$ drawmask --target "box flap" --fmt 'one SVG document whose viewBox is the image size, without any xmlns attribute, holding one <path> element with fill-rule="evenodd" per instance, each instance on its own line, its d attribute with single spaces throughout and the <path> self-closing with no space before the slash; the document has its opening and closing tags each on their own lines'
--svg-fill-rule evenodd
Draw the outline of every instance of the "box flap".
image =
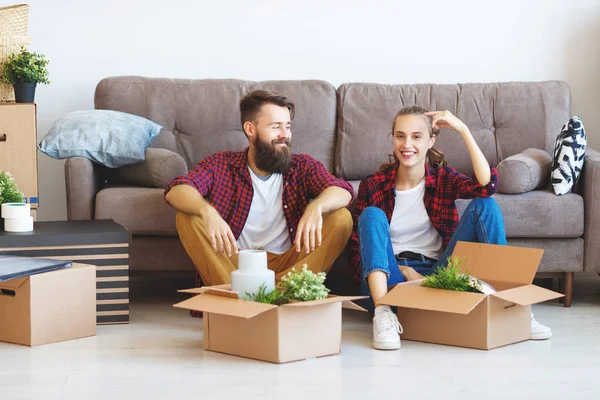
<svg viewBox="0 0 600 400">
<path fill-rule="evenodd" d="M 178 290 L 177 292 L 181 293 L 198 294 L 204 293 L 207 289 L 208 288 L 227 290 L 231 290 L 231 284 L 221 284 L 223 285 L 205 286 L 197 288 L 185 289 Z"/>
<path fill-rule="evenodd" d="M 544 251 L 539 249 L 465 242 L 458 241 L 452 255 L 464 261 L 461 265 L 461 269 L 464 273 L 468 271 L 471 275 L 484 281 L 516 282 L 522 285 L 526 285 L 532 283 L 542 257 Z"/>
<path fill-rule="evenodd" d="M 307 307 L 333 303 L 342 302 L 350 302 L 353 300 L 364 299 L 368 296 L 337 296 L 331 295 L 326 298 L 321 300 L 305 301 L 301 301 L 285 304 L 281 307 Z"/>
<path fill-rule="evenodd" d="M 222 293 L 217 293 L 218 289 L 213 289 L 209 292 L 198 295 L 174 305 L 173 307 L 218 314 L 244 318 L 250 318 L 278 307 L 275 305 L 240 300 L 231 296 L 237 296 L 237 293 L 226 291 L 222 291 Z M 230 296 L 224 296 L 224 293 L 228 293 Z"/>
<path fill-rule="evenodd" d="M 519 287 L 491 294 L 493 296 L 509 302 L 524 306 L 538 303 L 562 297 L 565 295 L 534 285 L 526 285 Z"/>
<path fill-rule="evenodd" d="M 21 277 L 23 278 L 18 278 L 1 282 L 0 283 L 0 289 L 12 290 L 14 291 L 21 287 L 29 278 L 30 277 Z"/>
<path fill-rule="evenodd" d="M 477 293 L 461 292 L 449 290 L 427 288 L 416 285 L 416 281 L 396 285 L 390 292 L 379 301 L 379 304 L 425 310 L 446 312 L 466 315 L 485 299 L 486 295 Z"/>
<path fill-rule="evenodd" d="M 344 301 L 342 304 L 342 308 L 352 310 L 358 311 L 367 312 L 368 310 L 358 305 L 351 301 Z"/>
</svg>

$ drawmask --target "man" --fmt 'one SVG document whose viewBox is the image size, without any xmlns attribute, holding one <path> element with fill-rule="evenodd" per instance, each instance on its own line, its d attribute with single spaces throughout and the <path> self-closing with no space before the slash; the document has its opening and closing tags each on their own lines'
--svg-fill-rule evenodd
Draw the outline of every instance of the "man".
<svg viewBox="0 0 600 400">
<path fill-rule="evenodd" d="M 242 152 L 225 151 L 208 156 L 186 175 L 172 179 L 165 191 L 165 200 L 178 210 L 176 221 L 180 240 L 196 267 L 205 285 L 216 285 L 230 282 L 230 273 L 237 268 L 237 251 L 248 249 L 263 249 L 267 251 L 269 268 L 275 271 L 277 280 L 293 268 L 299 271 L 305 263 L 312 272 L 327 272 L 343 250 L 352 231 L 352 217 L 345 207 L 352 199 L 353 189 L 348 183 L 330 174 L 320 162 L 307 155 L 292 154 L 290 148 L 292 135 L 290 126 L 295 113 L 295 106 L 290 100 L 273 91 L 256 90 L 240 100 L 241 123 L 250 145 Z"/>
</svg>

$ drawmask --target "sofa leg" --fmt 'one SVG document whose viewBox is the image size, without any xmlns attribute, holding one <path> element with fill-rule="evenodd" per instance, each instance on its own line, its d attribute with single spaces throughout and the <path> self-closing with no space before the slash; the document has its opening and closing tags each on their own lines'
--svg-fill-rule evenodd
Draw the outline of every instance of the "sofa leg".
<svg viewBox="0 0 600 400">
<path fill-rule="evenodd" d="M 574 273 L 572 272 L 566 272 L 565 274 L 564 272 L 563 283 L 561 286 L 564 286 L 562 293 L 565 294 L 564 301 L 564 307 L 571 307 L 572 296 L 573 286 Z"/>
<path fill-rule="evenodd" d="M 565 281 L 566 281 L 565 277 L 566 273 L 564 273 L 558 278 L 559 286 L 559 293 L 564 294 L 565 294 Z M 563 297 L 559 298 L 559 304 L 564 304 L 565 302 L 565 297 Z"/>
</svg>

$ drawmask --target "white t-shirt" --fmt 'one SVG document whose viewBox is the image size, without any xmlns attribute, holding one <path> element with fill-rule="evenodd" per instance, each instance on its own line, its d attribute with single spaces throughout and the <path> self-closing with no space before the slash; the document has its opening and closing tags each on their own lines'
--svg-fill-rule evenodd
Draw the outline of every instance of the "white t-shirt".
<svg viewBox="0 0 600 400">
<path fill-rule="evenodd" d="M 241 250 L 260 249 L 277 254 L 281 254 L 287 251 L 291 246 L 286 222 L 282 206 L 282 197 L 283 185 L 282 174 L 271 174 L 265 181 L 258 176 L 249 168 L 253 186 L 253 195 L 248 217 L 241 233 L 237 241 L 238 246 Z"/>
<path fill-rule="evenodd" d="M 427 213 L 424 203 L 425 183 L 425 178 L 416 186 L 408 190 L 396 190 L 395 205 L 391 220 L 389 233 L 390 233 L 394 255 L 404 251 L 409 251 L 419 253 L 431 258 L 439 259 L 441 255 L 443 242 L 441 237 L 432 224 Z"/>
</svg>

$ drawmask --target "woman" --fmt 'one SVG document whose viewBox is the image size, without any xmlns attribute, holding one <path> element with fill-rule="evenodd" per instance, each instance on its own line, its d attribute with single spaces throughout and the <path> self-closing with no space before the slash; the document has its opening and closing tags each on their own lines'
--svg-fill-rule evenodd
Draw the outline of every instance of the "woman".
<svg viewBox="0 0 600 400">
<path fill-rule="evenodd" d="M 354 230 L 349 244 L 353 253 L 353 265 L 360 265 L 358 273 L 364 294 L 370 294 L 375 305 L 388 292 L 388 288 L 407 280 L 419 279 L 440 267 L 444 268 L 458 241 L 486 243 L 506 245 L 506 235 L 500 207 L 490 196 L 495 193 L 498 183 L 496 168 L 491 168 L 466 125 L 448 111 L 429 112 L 418 105 L 401 108 L 393 120 L 393 161 L 382 166 L 378 171 L 361 182 L 354 214 Z M 441 127 L 457 131 L 464 141 L 473 165 L 474 178 L 468 177 L 447 166 L 443 154 L 433 147 Z M 400 349 L 401 326 L 389 306 L 381 305 L 375 307 L 373 334 L 373 347 L 377 349 Z M 532 339 L 548 339 L 551 335 L 550 329 L 537 323 L 532 316 Z M 458 198 L 473 199 L 459 221 L 455 202 Z"/>
</svg>

